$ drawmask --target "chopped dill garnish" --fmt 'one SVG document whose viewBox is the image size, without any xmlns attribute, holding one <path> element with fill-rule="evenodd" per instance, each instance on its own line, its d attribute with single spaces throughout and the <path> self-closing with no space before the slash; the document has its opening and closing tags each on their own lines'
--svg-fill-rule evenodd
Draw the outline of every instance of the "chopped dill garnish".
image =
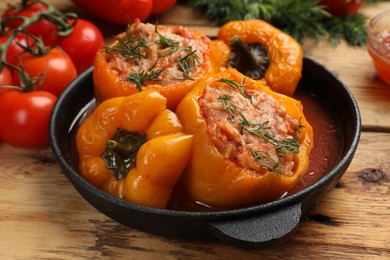
<svg viewBox="0 0 390 260">
<path fill-rule="evenodd" d="M 245 131 L 253 135 L 257 136 L 261 138 L 266 142 L 270 143 L 275 146 L 277 152 L 280 157 L 289 155 L 290 154 L 298 154 L 300 146 L 299 142 L 299 138 L 295 137 L 295 133 L 300 131 L 301 127 L 305 127 L 300 123 L 294 131 L 293 137 L 289 138 L 277 139 L 274 134 L 269 133 L 270 128 L 268 125 L 269 121 L 259 122 L 254 123 L 249 121 L 248 120 L 241 111 L 237 112 L 240 117 L 241 134 Z M 243 88 L 245 85 L 244 78 L 238 83 L 233 80 L 222 78 L 220 81 L 234 88 L 240 92 L 245 98 L 249 98 L 252 103 L 252 96 L 247 94 Z M 231 96 L 225 94 L 220 96 L 219 99 L 221 98 L 224 109 L 228 111 L 233 119 L 235 118 L 235 112 L 234 107 L 237 107 L 230 100 Z"/>
<path fill-rule="evenodd" d="M 236 81 L 228 79 L 222 78 L 221 77 L 220 82 L 221 82 L 226 84 L 238 90 L 242 96 L 248 99 L 252 102 L 252 96 L 246 94 L 246 88 L 244 91 L 243 87 L 247 86 L 247 84 L 245 84 L 245 78 L 242 78 L 240 82 L 238 84 Z"/>
<path fill-rule="evenodd" d="M 199 58 L 196 53 L 198 51 L 191 48 L 193 47 L 190 46 L 184 49 L 187 53 L 184 57 L 180 55 L 178 60 L 177 62 L 180 67 L 182 71 L 184 76 L 183 80 L 195 80 L 189 76 L 189 74 L 191 70 L 196 68 L 197 63 L 199 63 Z"/>
<path fill-rule="evenodd" d="M 230 99 L 232 96 L 225 94 L 222 95 L 218 97 L 221 101 L 223 105 L 223 108 L 229 112 L 231 116 L 232 120 L 233 119 L 235 118 L 235 109 L 233 108 L 244 109 L 240 107 L 231 102 Z"/>
<path fill-rule="evenodd" d="M 159 39 L 154 42 L 160 44 L 161 44 L 163 48 L 170 48 L 163 54 L 166 55 L 167 55 L 179 49 L 179 43 L 174 41 L 173 40 L 162 35 L 158 30 L 158 25 L 156 22 L 155 28 L 155 32 L 159 37 Z"/>
<path fill-rule="evenodd" d="M 269 138 L 270 142 L 274 144 L 278 152 L 278 154 L 280 157 L 285 156 L 292 154 L 297 154 L 299 153 L 300 143 L 299 145 L 299 140 L 297 137 L 287 138 L 279 140 L 275 139 L 273 135 L 270 135 Z"/>
<path fill-rule="evenodd" d="M 147 71 L 143 71 L 139 73 L 135 72 L 130 73 L 130 74 L 126 79 L 126 81 L 131 82 L 135 84 L 138 91 L 141 92 L 142 90 L 142 88 L 141 87 L 144 82 L 150 80 L 156 80 L 161 74 L 164 70 L 164 68 L 160 70 L 154 69 L 155 64 Z"/>
<path fill-rule="evenodd" d="M 254 135 L 260 137 L 262 137 L 268 132 L 266 131 L 270 129 L 271 128 L 266 126 L 269 122 L 270 121 L 266 121 L 261 123 L 253 123 L 249 122 L 245 116 L 240 112 L 238 112 L 241 118 L 240 124 L 242 128 L 241 131 L 242 134 L 244 130 Z"/>
<path fill-rule="evenodd" d="M 278 162 L 277 162 L 273 159 L 271 157 L 267 152 L 261 151 L 255 151 L 251 149 L 250 150 L 255 159 L 261 160 L 260 161 L 262 166 L 268 168 L 269 170 L 278 174 L 281 174 L 281 168 L 283 168 L 283 166 Z"/>
<path fill-rule="evenodd" d="M 148 41 L 146 36 L 143 32 L 143 37 L 139 39 L 137 39 L 134 35 L 127 33 L 126 32 L 127 35 L 126 39 L 117 39 L 118 43 L 112 46 L 106 46 L 104 47 L 104 51 L 108 53 L 118 52 L 127 60 L 133 59 L 137 59 L 140 60 L 140 59 L 145 57 L 145 56 L 142 51 L 142 48 L 149 48 Z"/>
<path fill-rule="evenodd" d="M 299 123 L 292 135 L 292 137 L 279 139 L 275 135 L 270 132 L 271 127 L 268 120 L 261 122 L 250 122 L 245 116 L 242 111 L 237 111 L 236 108 L 240 110 L 244 109 L 231 102 L 232 95 L 224 94 L 219 96 L 225 110 L 228 111 L 233 120 L 237 114 L 240 116 L 239 121 L 241 128 L 240 132 L 242 136 L 245 131 L 260 138 L 265 142 L 269 143 L 275 147 L 277 156 L 279 158 L 293 154 L 298 154 L 300 150 L 300 146 L 299 139 L 296 134 L 300 132 L 300 129 L 305 127 L 300 123 L 301 119 L 299 119 Z M 262 166 L 276 173 L 281 174 L 281 168 L 283 168 L 279 161 L 274 160 L 266 151 L 255 151 L 251 149 L 250 150 L 255 159 L 260 160 Z M 226 84 L 237 90 L 243 96 L 252 102 L 252 95 L 247 95 L 246 90 L 242 88 L 245 86 L 244 78 L 238 83 L 233 80 L 223 78 L 219 81 Z"/>
<path fill-rule="evenodd" d="M 274 145 L 280 157 L 289 155 L 290 154 L 298 154 L 300 146 L 298 137 L 285 138 L 280 140 L 268 131 L 271 127 L 267 127 L 268 121 L 263 122 L 259 123 L 255 123 L 249 122 L 243 114 L 240 111 L 239 114 L 241 116 L 241 120 L 240 124 L 242 128 L 241 133 L 245 130 L 253 135 L 260 137 L 266 142 L 270 143 Z M 299 129 L 303 127 L 300 123 L 297 129 L 293 132 L 299 131 Z"/>
</svg>

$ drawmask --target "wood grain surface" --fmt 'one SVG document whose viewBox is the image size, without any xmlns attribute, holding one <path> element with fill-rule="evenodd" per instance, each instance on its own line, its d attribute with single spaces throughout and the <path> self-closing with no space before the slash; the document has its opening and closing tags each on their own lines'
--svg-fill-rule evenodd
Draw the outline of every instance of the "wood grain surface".
<svg viewBox="0 0 390 260">
<path fill-rule="evenodd" d="M 330 192 L 302 219 L 297 231 L 291 239 L 280 247 L 263 250 L 244 250 L 225 245 L 218 240 L 204 241 L 192 241 L 172 239 L 153 235 L 135 230 L 114 221 L 99 212 L 85 201 L 76 191 L 61 171 L 49 147 L 41 149 L 19 149 L 0 142 L 0 259 L 390 259 L 390 86 L 385 85 L 378 77 L 365 48 L 354 48 L 342 43 L 335 47 L 324 41 L 305 41 L 303 45 L 305 55 L 316 59 L 339 77 L 353 93 L 361 110 L 363 129 L 359 145 L 351 165 L 336 187 Z M 197 29 L 208 35 L 215 35 L 218 29 L 199 12 L 180 5 L 160 17 L 152 17 L 151 21 L 158 20 L 160 24 L 180 24 Z M 71 1 L 53 1 L 49 1 L 65 11 L 71 10 L 79 13 L 81 17 L 92 19 L 102 30 L 109 41 L 111 36 L 125 29 L 95 20 L 73 5 Z M 381 3 L 364 7 L 363 12 L 370 17 L 386 9 L 390 9 L 390 3 Z M 0 11 L 4 10 L 8 1 L 0 0 Z"/>
</svg>

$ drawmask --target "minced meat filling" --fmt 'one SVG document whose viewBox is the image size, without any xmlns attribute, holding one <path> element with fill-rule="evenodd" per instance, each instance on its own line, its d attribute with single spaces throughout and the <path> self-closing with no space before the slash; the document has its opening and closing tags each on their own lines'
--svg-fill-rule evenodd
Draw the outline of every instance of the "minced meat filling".
<svg viewBox="0 0 390 260">
<path fill-rule="evenodd" d="M 139 21 L 132 24 L 125 33 L 120 34 L 116 38 L 119 42 L 114 46 L 108 46 L 105 51 L 111 54 L 106 56 L 107 62 L 111 67 L 112 70 L 117 71 L 119 77 L 125 80 L 129 75 L 140 74 L 152 74 L 152 72 L 157 72 L 154 78 L 147 78 L 142 83 L 143 86 L 150 84 L 168 85 L 178 81 L 191 80 L 199 75 L 202 75 L 202 65 L 205 61 L 205 54 L 209 47 L 206 42 L 194 37 L 192 32 L 182 27 L 167 27 L 141 23 Z"/>
<path fill-rule="evenodd" d="M 199 101 L 199 102 L 208 126 L 208 133 L 212 141 L 220 153 L 226 158 L 243 167 L 257 172 L 262 174 L 271 171 L 289 176 L 293 175 L 294 162 L 293 161 L 293 154 L 299 152 L 299 144 L 296 136 L 298 133 L 299 121 L 287 114 L 285 108 L 279 104 L 277 100 L 271 96 L 261 91 L 249 89 L 249 88 L 244 91 L 239 91 L 235 88 L 221 83 L 220 85 L 210 86 L 205 88 L 204 96 Z"/>
</svg>

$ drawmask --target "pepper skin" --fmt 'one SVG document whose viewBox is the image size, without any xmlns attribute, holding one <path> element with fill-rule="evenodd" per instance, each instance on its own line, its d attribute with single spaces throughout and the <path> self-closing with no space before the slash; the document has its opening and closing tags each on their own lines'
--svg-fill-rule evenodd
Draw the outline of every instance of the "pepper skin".
<svg viewBox="0 0 390 260">
<path fill-rule="evenodd" d="M 180 187 L 183 193 L 188 199 L 206 204 L 212 207 L 226 209 L 237 208 L 265 203 L 278 198 L 295 185 L 308 167 L 309 157 L 313 142 L 313 133 L 312 128 L 306 120 L 303 114 L 303 109 L 300 102 L 281 94 L 274 92 L 264 85 L 245 76 L 233 68 L 228 68 L 224 72 L 206 77 L 186 96 L 178 106 L 176 113 L 182 123 L 186 132 L 194 135 L 192 153 L 187 167 L 182 177 Z M 302 127 L 299 132 L 298 141 L 300 145 L 298 153 L 293 155 L 294 168 L 292 177 L 269 170 L 262 173 L 241 166 L 231 160 L 224 157 L 218 150 L 214 144 L 208 129 L 208 123 L 204 116 L 204 112 L 200 106 L 200 100 L 204 95 L 207 86 L 219 88 L 224 85 L 220 82 L 222 78 L 239 82 L 245 77 L 245 89 L 252 89 L 264 92 L 277 100 L 290 116 L 299 121 Z"/>
<path fill-rule="evenodd" d="M 218 57 L 219 63 L 222 66 L 221 71 L 225 68 L 228 63 L 231 52 L 231 48 L 226 42 L 222 40 L 221 40 L 216 39 L 212 40 L 212 45 L 217 57 Z"/>
<path fill-rule="evenodd" d="M 114 42 L 99 51 L 95 58 L 93 76 L 95 88 L 95 94 L 99 103 L 106 99 L 119 96 L 127 96 L 148 89 L 156 90 L 168 99 L 167 108 L 173 110 L 182 99 L 202 77 L 211 73 L 219 72 L 220 66 L 218 59 L 215 55 L 211 41 L 208 37 L 197 31 L 177 26 L 172 26 L 145 24 L 138 20 L 130 25 L 126 33 L 119 34 Z M 149 79 L 142 80 L 141 84 L 137 86 L 134 79 L 129 81 L 130 75 L 140 77 L 149 75 Z M 132 47 L 136 46 L 144 46 L 140 42 L 144 37 L 147 47 Z M 132 55 L 121 50 L 131 48 Z M 153 72 L 160 75 L 154 77 L 150 76 Z"/>
<path fill-rule="evenodd" d="M 264 75 L 264 80 L 269 87 L 276 92 L 284 94 L 292 97 L 301 77 L 303 58 L 303 52 L 299 43 L 295 41 L 292 37 L 266 22 L 261 20 L 243 20 L 241 21 L 232 21 L 225 24 L 219 29 L 217 39 L 222 40 L 227 44 L 231 41 L 233 37 L 238 36 L 245 44 L 259 43 L 265 47 L 269 56 L 270 64 Z"/>
<path fill-rule="evenodd" d="M 79 167 L 80 173 L 87 181 L 111 194 L 138 204 L 160 208 L 165 208 L 170 196 L 188 161 L 192 144 L 192 135 L 183 133 L 183 126 L 173 112 L 165 108 L 167 99 L 155 91 L 147 90 L 127 97 L 120 97 L 109 99 L 98 105 L 94 112 L 81 124 L 76 137 L 77 148 L 79 156 Z M 102 156 L 108 141 L 113 137 L 118 128 L 131 132 L 142 132 L 146 134 L 147 138 L 146 142 L 141 146 L 136 155 L 136 167 L 131 169 L 125 178 L 117 179 L 108 169 Z"/>
</svg>

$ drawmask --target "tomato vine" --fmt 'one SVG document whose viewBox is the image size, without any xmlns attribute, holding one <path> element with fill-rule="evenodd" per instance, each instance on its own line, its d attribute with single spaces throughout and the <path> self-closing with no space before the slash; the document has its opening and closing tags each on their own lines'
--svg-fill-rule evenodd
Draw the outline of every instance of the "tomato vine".
<svg viewBox="0 0 390 260">
<path fill-rule="evenodd" d="M 23 0 L 19 6 L 10 5 L 5 14 L 6 18 L 1 20 L 0 27 L 0 36 L 3 37 L 3 41 L 0 47 L 0 72 L 6 67 L 19 74 L 22 85 L 20 86 L 7 86 L 7 88 L 12 88 L 24 91 L 31 91 L 40 87 L 44 79 L 41 78 L 45 76 L 45 72 L 38 77 L 31 78 L 25 71 L 19 59 L 19 64 L 10 63 L 7 58 L 11 44 L 16 40 L 18 35 L 23 35 L 26 40 L 25 44 L 14 43 L 21 48 L 19 53 L 12 53 L 12 56 L 19 57 L 24 53 L 29 53 L 34 56 L 45 56 L 53 47 L 46 48 L 42 39 L 28 32 L 28 27 L 41 21 L 44 20 L 48 21 L 57 28 L 56 34 L 63 36 L 67 36 L 71 34 L 75 23 L 69 25 L 68 18 L 78 19 L 76 13 L 63 13 L 54 7 L 40 0 L 29 1 L 27 0 Z M 16 16 L 10 15 L 13 13 L 17 14 L 19 12 L 31 8 L 35 4 L 40 4 L 45 7 L 45 9 L 30 17 L 16 15 Z M 16 21 L 18 22 L 16 28 L 15 25 Z"/>
<path fill-rule="evenodd" d="M 42 0 L 24 0 L 15 5 L 10 4 L 1 16 L 0 23 L 0 71 L 1 75 L 0 88 L 0 140 L 11 145 L 31 148 L 49 145 L 49 134 L 48 127 L 52 109 L 58 97 L 73 79 L 77 77 L 78 71 L 81 72 L 92 65 L 92 60 L 98 49 L 102 47 L 104 43 L 103 35 L 95 25 L 83 19 L 79 19 L 75 13 L 70 12 L 64 13 Z M 86 34 L 90 37 L 82 37 Z"/>
</svg>

